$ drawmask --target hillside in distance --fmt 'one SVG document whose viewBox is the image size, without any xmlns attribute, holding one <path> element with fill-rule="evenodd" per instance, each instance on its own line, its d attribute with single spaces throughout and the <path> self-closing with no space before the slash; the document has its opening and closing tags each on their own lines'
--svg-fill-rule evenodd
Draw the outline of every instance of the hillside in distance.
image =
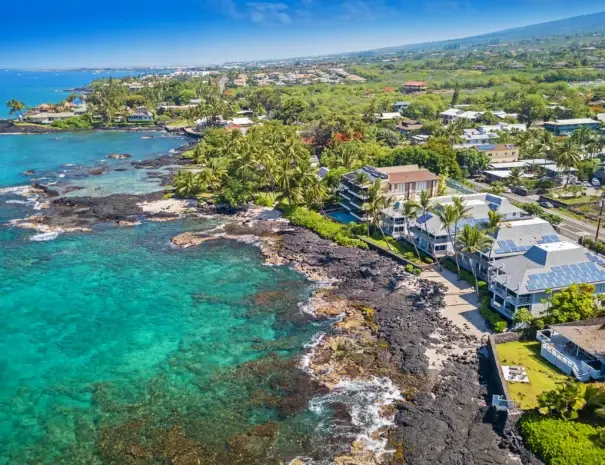
<svg viewBox="0 0 605 465">
<path fill-rule="evenodd" d="M 595 32 L 605 32 L 605 11 L 596 13 L 519 27 L 464 38 L 389 47 L 366 51 L 366 53 L 379 54 L 421 50 L 442 49 L 457 44 L 463 47 L 486 44 L 499 43 L 556 36 L 566 36 L 578 34 L 587 34 Z"/>
</svg>

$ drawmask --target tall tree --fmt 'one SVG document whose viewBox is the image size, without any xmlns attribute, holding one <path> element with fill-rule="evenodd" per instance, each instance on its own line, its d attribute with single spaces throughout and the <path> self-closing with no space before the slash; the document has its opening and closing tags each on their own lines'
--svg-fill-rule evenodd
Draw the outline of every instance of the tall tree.
<svg viewBox="0 0 605 465">
<path fill-rule="evenodd" d="M 406 234 L 408 240 L 414 247 L 419 260 L 421 256 L 416 243 L 413 239 L 410 228 L 410 224 L 412 219 L 417 219 L 419 204 L 412 200 L 407 200 L 403 205 L 401 213 L 403 217 L 405 222 Z"/>
<path fill-rule="evenodd" d="M 568 186 L 570 179 L 571 169 L 577 166 L 581 160 L 581 152 L 577 143 L 572 138 L 568 138 L 559 143 L 555 147 L 555 161 L 557 165 L 567 171 L 567 178 L 565 183 L 565 187 Z"/>
<path fill-rule="evenodd" d="M 25 107 L 25 104 L 21 101 L 14 99 L 12 99 L 6 102 L 6 106 L 9 110 L 9 114 L 12 115 L 17 114 L 21 118 L 21 114 Z"/>
<path fill-rule="evenodd" d="M 491 239 L 485 233 L 475 226 L 471 226 L 467 224 L 462 230 L 457 239 L 461 252 L 466 255 L 473 273 L 475 284 L 475 290 L 478 297 L 479 295 L 479 290 L 476 269 L 475 256 L 489 246 Z"/>
<path fill-rule="evenodd" d="M 427 249 L 431 251 L 431 256 L 435 257 L 434 241 L 431 241 L 428 230 L 427 222 L 427 218 L 432 209 L 431 196 L 430 192 L 426 190 L 420 192 L 419 197 L 419 207 L 422 214 L 427 243 Z"/>
<path fill-rule="evenodd" d="M 442 228 L 446 230 L 450 242 L 453 250 L 458 275 L 459 277 L 461 272 L 458 260 L 455 241 L 453 233 L 454 228 L 459 219 L 459 210 L 452 204 L 448 204 L 432 209 L 441 222 Z M 448 251 L 446 248 L 446 258 L 448 255 Z"/>
</svg>

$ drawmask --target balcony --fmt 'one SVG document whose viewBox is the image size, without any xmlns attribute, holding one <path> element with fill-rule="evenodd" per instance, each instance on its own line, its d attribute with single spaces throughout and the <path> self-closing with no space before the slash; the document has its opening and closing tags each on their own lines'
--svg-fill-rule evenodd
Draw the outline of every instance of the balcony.
<svg viewBox="0 0 605 465">
<path fill-rule="evenodd" d="M 589 355 L 584 353 L 580 348 L 560 335 L 555 333 L 552 329 L 538 331 L 536 338 L 541 342 L 541 356 L 557 367 L 560 370 L 570 376 L 574 376 L 579 381 L 585 382 L 592 380 L 599 380 L 605 377 L 602 373 L 603 364 Z"/>
</svg>

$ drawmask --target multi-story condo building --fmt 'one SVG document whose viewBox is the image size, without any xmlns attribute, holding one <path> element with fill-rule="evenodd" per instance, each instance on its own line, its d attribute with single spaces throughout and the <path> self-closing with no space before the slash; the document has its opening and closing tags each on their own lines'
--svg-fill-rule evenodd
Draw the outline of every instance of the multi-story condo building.
<svg viewBox="0 0 605 465">
<path fill-rule="evenodd" d="M 605 292 L 605 259 L 574 243 L 560 241 L 558 236 L 549 238 L 545 237 L 543 243 L 535 245 L 523 254 L 501 260 L 490 269 L 489 286 L 492 307 L 508 318 L 512 318 L 519 309 L 526 308 L 535 316 L 541 315 L 546 309 L 545 299 L 549 296 L 549 292 L 555 292 L 571 285 L 587 283 L 595 286 L 595 295 Z"/>
<path fill-rule="evenodd" d="M 422 169 L 415 165 L 400 166 L 377 168 L 367 166 L 344 175 L 339 186 L 340 198 L 340 205 L 359 220 L 365 220 L 366 216 L 363 210 L 363 204 L 367 200 L 369 188 L 378 180 L 385 195 L 395 202 L 410 200 L 416 200 L 422 191 L 428 191 L 431 195 L 435 195 L 437 191 L 438 177 L 426 169 Z"/>
</svg>

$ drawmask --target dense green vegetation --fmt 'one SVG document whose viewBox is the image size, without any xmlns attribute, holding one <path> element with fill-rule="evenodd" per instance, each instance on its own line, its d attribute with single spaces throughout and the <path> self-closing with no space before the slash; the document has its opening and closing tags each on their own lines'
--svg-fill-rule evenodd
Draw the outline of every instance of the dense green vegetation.
<svg viewBox="0 0 605 465">
<path fill-rule="evenodd" d="M 599 436 L 599 428 L 589 424 L 578 422 L 573 422 L 558 418 L 544 417 L 536 414 L 532 414 L 523 417 L 520 424 L 525 443 L 545 461 L 547 465 L 584 465 L 589 464 L 600 465 L 605 464 L 605 449 L 598 444 L 596 440 Z"/>
<path fill-rule="evenodd" d="M 348 247 L 355 247 L 367 249 L 368 245 L 364 242 L 355 238 L 350 229 L 346 226 L 329 219 L 318 213 L 303 207 L 294 207 L 283 205 L 279 206 L 284 212 L 284 216 L 292 222 L 293 224 L 307 228 L 317 233 L 320 237 L 331 240 L 341 245 Z"/>
</svg>

